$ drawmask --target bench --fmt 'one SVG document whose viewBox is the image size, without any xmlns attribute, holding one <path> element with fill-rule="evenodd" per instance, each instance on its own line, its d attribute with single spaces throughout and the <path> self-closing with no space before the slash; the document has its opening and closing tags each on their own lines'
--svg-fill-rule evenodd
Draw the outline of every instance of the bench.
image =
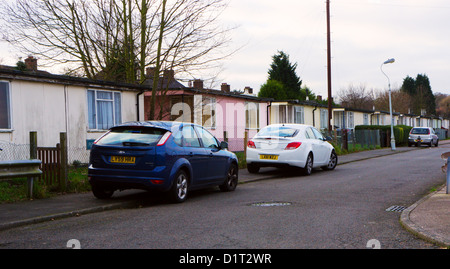
<svg viewBox="0 0 450 269">
<path fill-rule="evenodd" d="M 0 161 L 0 181 L 15 178 L 20 178 L 27 177 L 27 197 L 32 200 L 33 194 L 33 178 L 40 176 L 43 172 L 39 169 L 40 163 L 41 165 L 41 160 L 16 160 L 12 161 Z"/>
</svg>

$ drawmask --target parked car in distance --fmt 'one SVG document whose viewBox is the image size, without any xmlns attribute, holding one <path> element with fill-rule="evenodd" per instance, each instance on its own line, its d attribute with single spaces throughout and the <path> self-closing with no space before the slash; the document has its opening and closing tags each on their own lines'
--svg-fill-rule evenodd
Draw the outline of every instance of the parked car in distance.
<svg viewBox="0 0 450 269">
<path fill-rule="evenodd" d="M 311 175 L 313 168 L 320 167 L 326 170 L 334 170 L 337 164 L 338 158 L 332 145 L 328 141 L 332 138 L 324 138 L 322 134 L 313 126 L 300 124 L 274 124 L 265 127 L 258 132 L 252 139 L 248 141 L 246 163 L 247 161 L 247 168 L 250 173 L 257 173 L 261 167 L 298 167 L 303 169 L 306 175 Z"/>
<path fill-rule="evenodd" d="M 140 189 L 164 192 L 175 202 L 181 202 L 185 201 L 190 190 L 218 185 L 222 191 L 234 191 L 238 183 L 238 160 L 235 154 L 227 150 L 227 142 L 219 142 L 212 134 L 202 127 L 194 124 L 188 123 L 160 121 L 149 121 L 147 122 L 132 122 L 113 127 L 105 134 L 95 141 L 91 149 L 88 173 L 88 177 L 94 196 L 101 199 L 110 198 L 116 190 L 131 189 Z"/>
<path fill-rule="evenodd" d="M 437 146 L 438 148 L 439 139 L 437 135 L 435 133 L 433 128 L 429 127 L 413 127 L 410 132 L 408 140 L 408 146 L 412 146 L 413 145 L 417 146 L 421 146 L 421 144 L 427 144 L 431 147 L 433 145 Z"/>
</svg>

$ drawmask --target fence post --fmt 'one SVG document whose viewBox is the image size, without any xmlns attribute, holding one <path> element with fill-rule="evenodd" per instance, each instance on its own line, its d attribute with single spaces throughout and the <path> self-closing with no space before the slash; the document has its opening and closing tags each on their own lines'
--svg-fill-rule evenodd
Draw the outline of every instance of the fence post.
<svg viewBox="0 0 450 269">
<path fill-rule="evenodd" d="M 30 159 L 37 159 L 37 133 L 36 131 L 32 131 L 31 133 L 30 131 Z"/>
<path fill-rule="evenodd" d="M 224 141 L 228 143 L 228 135 L 227 131 L 223 131 L 223 133 Z"/>
<path fill-rule="evenodd" d="M 244 133 L 244 156 L 246 159 L 246 152 L 248 140 L 248 133 L 246 130 Z"/>
<path fill-rule="evenodd" d="M 37 133 L 36 131 L 32 131 L 29 133 L 30 139 L 30 159 L 37 159 Z M 34 177 L 27 177 L 27 197 L 30 199 L 32 199 L 33 195 L 33 187 Z"/>
<path fill-rule="evenodd" d="M 68 168 L 68 155 L 67 138 L 67 134 L 61 131 L 60 135 L 60 139 L 61 157 L 60 176 L 61 174 L 60 182 L 59 182 L 61 190 L 65 191 L 67 186 Z"/>
</svg>

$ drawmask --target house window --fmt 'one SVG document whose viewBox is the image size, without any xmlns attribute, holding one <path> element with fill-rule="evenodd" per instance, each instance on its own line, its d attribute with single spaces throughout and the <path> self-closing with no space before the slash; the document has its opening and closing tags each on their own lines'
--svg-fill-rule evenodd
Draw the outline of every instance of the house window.
<svg viewBox="0 0 450 269">
<path fill-rule="evenodd" d="M 171 113 L 170 120 L 172 121 L 189 122 L 193 123 L 194 121 L 194 111 L 193 109 L 194 105 L 194 100 L 193 96 L 171 96 L 170 99 L 171 109 Z"/>
<path fill-rule="evenodd" d="M 259 107 L 258 103 L 250 102 L 246 102 L 245 106 L 246 120 L 246 129 L 258 129 L 259 127 Z"/>
<path fill-rule="evenodd" d="M 204 97 L 202 101 L 202 126 L 206 127 L 207 128 L 215 128 L 216 126 L 216 118 L 215 109 L 216 99 L 211 97 Z"/>
<path fill-rule="evenodd" d="M 11 122 L 10 103 L 10 91 L 9 82 L 0 81 L 0 129 L 11 129 Z"/>
<path fill-rule="evenodd" d="M 294 106 L 294 123 L 303 124 L 304 124 L 304 107 L 300 106 Z"/>
<path fill-rule="evenodd" d="M 286 109 L 287 111 L 286 107 L 288 106 L 284 105 L 279 105 L 279 119 L 278 123 L 287 123 L 287 116 Z"/>
<path fill-rule="evenodd" d="M 323 129 L 327 129 L 328 127 L 328 110 L 324 109 L 320 109 L 320 128 Z"/>
<path fill-rule="evenodd" d="M 369 125 L 369 114 L 365 113 L 363 115 L 363 125 Z"/>
<path fill-rule="evenodd" d="M 352 129 L 354 128 L 354 112 L 347 112 L 347 116 L 348 120 L 347 124 L 347 128 Z"/>
<path fill-rule="evenodd" d="M 121 96 L 120 92 L 116 92 L 99 90 L 87 90 L 88 108 L 88 117 L 89 129 L 106 130 L 122 122 L 121 113 Z"/>
</svg>

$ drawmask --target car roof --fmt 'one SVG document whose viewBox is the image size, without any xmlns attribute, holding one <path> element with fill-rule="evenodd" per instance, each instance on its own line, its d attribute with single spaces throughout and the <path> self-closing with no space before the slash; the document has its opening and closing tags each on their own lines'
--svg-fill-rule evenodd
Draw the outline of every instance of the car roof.
<svg viewBox="0 0 450 269">
<path fill-rule="evenodd" d="M 288 123 L 284 124 L 272 124 L 265 127 L 278 127 L 282 126 L 294 128 L 299 129 L 303 129 L 308 127 L 312 127 L 314 126 L 303 124 Z"/>
<path fill-rule="evenodd" d="M 194 125 L 196 124 L 173 121 L 134 121 L 130 122 L 126 122 L 119 125 L 117 125 L 111 128 L 111 129 L 127 127 L 143 127 L 156 128 L 163 129 L 168 131 L 172 131 L 175 128 L 179 127 L 183 125 Z"/>
</svg>

